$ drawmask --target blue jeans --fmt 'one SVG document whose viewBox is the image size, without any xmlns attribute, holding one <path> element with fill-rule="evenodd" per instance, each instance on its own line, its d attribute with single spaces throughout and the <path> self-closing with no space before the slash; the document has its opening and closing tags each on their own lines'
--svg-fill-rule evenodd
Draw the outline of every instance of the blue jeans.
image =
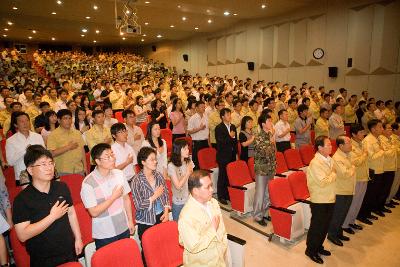
<svg viewBox="0 0 400 267">
<path fill-rule="evenodd" d="M 179 217 L 181 211 L 184 206 L 184 204 L 179 205 L 177 204 L 172 203 L 172 216 L 174 221 L 178 221 Z"/>
<path fill-rule="evenodd" d="M 102 247 L 107 245 L 113 242 L 123 239 L 128 238 L 130 237 L 130 233 L 129 229 L 124 232 L 116 236 L 108 238 L 102 239 L 94 239 L 95 244 L 96 248 L 96 250 L 98 250 Z"/>
</svg>

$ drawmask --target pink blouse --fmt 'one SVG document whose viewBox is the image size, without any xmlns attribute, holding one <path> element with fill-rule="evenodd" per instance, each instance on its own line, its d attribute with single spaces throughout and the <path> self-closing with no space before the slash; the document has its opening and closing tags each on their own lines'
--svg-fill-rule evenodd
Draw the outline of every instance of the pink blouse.
<svg viewBox="0 0 400 267">
<path fill-rule="evenodd" d="M 181 120 L 177 123 L 179 124 L 174 125 L 172 131 L 173 134 L 185 134 L 185 119 L 180 119 L 184 116 L 183 115 L 182 113 L 178 111 L 175 111 L 170 113 L 170 117 L 171 121 L 174 120 Z"/>
</svg>

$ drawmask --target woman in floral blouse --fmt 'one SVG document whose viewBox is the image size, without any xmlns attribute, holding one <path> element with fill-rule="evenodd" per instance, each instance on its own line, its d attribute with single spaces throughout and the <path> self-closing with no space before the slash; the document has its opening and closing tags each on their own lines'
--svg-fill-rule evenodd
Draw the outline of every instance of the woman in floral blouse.
<svg viewBox="0 0 400 267">
<path fill-rule="evenodd" d="M 274 177 L 276 164 L 276 151 L 275 142 L 273 138 L 274 134 L 274 131 L 272 119 L 270 115 L 262 112 L 258 120 L 259 125 L 261 129 L 259 133 L 256 135 L 254 143 L 255 178 L 256 185 L 255 190 L 256 189 L 253 206 L 253 217 L 256 222 L 263 226 L 267 225 L 265 218 L 269 203 L 269 193 L 267 189 L 268 182 Z"/>
</svg>

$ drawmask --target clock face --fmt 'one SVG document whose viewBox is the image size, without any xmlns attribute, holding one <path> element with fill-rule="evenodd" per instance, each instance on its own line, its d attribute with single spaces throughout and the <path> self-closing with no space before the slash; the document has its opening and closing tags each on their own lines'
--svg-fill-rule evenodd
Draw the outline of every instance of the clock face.
<svg viewBox="0 0 400 267">
<path fill-rule="evenodd" d="M 321 48 L 317 48 L 313 51 L 313 55 L 315 59 L 321 59 L 324 55 L 324 50 Z"/>
</svg>

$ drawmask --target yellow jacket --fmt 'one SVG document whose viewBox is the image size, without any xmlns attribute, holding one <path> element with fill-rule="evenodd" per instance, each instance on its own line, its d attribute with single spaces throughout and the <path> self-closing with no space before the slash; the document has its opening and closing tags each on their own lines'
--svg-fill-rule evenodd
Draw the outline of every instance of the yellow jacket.
<svg viewBox="0 0 400 267">
<path fill-rule="evenodd" d="M 329 137 L 329 125 L 328 120 L 325 119 L 321 117 L 317 119 L 315 126 L 315 138 L 317 138 L 319 136 L 324 135 L 328 137 Z"/>
<path fill-rule="evenodd" d="M 392 134 L 391 139 L 393 144 L 395 145 L 397 153 L 397 168 L 400 168 L 400 163 L 399 165 L 400 161 L 400 136 L 396 135 L 397 134 Z"/>
<path fill-rule="evenodd" d="M 379 143 L 379 140 L 374 136 L 371 133 L 366 136 L 362 142 L 363 145 L 366 149 L 368 153 L 368 163 L 369 169 L 375 170 L 375 174 L 382 174 L 384 171 L 383 165 L 384 163 L 384 151 Z"/>
<path fill-rule="evenodd" d="M 336 183 L 336 173 L 332 161 L 330 157 L 326 158 L 317 152 L 311 162 L 307 170 L 307 183 L 310 194 L 310 198 L 311 202 L 316 203 L 334 203 L 336 199 L 335 185 Z"/>
<path fill-rule="evenodd" d="M 337 175 L 336 180 L 336 195 L 353 195 L 355 187 L 356 179 L 356 168 L 352 163 L 350 159 L 350 154 L 345 154 L 342 150 L 338 149 L 333 156 L 333 162 L 335 170 Z"/>
<path fill-rule="evenodd" d="M 294 131 L 294 123 L 298 116 L 298 115 L 297 111 L 292 109 L 292 108 L 289 107 L 287 110 L 288 112 L 288 121 L 290 125 L 291 129 L 291 131 Z"/>
<path fill-rule="evenodd" d="M 356 110 L 355 112 L 354 107 L 349 104 L 348 103 L 345 107 L 344 116 L 345 114 L 345 123 L 356 123 L 357 121 Z"/>
<path fill-rule="evenodd" d="M 254 112 L 250 109 L 249 108 L 249 112 L 246 115 L 251 117 L 253 121 L 253 132 L 256 132 L 258 127 L 258 120 L 259 114 Z"/>
<path fill-rule="evenodd" d="M 226 267 L 227 249 L 228 243 L 226 230 L 222 218 L 221 210 L 217 201 L 212 198 L 207 204 L 207 208 L 211 214 L 211 218 L 210 217 L 205 207 L 191 196 L 190 195 L 188 200 L 181 212 L 178 223 L 179 235 L 179 242 L 184 248 L 183 262 L 184 266 L 197 267 L 211 266 L 214 267 Z M 211 224 L 211 219 L 213 216 L 220 216 L 219 226 L 217 232 Z"/>
<path fill-rule="evenodd" d="M 362 182 L 368 181 L 369 177 L 368 160 L 368 155 L 366 149 L 364 148 L 362 143 L 358 143 L 353 139 L 351 139 L 352 145 L 352 150 L 350 153 L 352 163 L 356 168 L 356 180 L 359 181 L 364 181 Z"/>
<path fill-rule="evenodd" d="M 383 135 L 379 135 L 379 140 L 381 144 L 384 151 L 384 163 L 383 165 L 384 171 L 396 171 L 397 169 L 397 148 L 395 144 L 390 139 Z"/>
<path fill-rule="evenodd" d="M 319 103 L 317 103 L 312 100 L 311 99 L 309 108 L 311 113 L 312 113 L 312 118 L 313 116 L 314 120 L 317 120 L 320 116 L 320 108 Z"/>
<path fill-rule="evenodd" d="M 215 133 L 215 129 L 218 124 L 222 122 L 221 121 L 220 115 L 218 110 L 214 110 L 209 114 L 208 121 L 208 125 L 210 132 L 210 143 L 216 143 Z"/>
</svg>

